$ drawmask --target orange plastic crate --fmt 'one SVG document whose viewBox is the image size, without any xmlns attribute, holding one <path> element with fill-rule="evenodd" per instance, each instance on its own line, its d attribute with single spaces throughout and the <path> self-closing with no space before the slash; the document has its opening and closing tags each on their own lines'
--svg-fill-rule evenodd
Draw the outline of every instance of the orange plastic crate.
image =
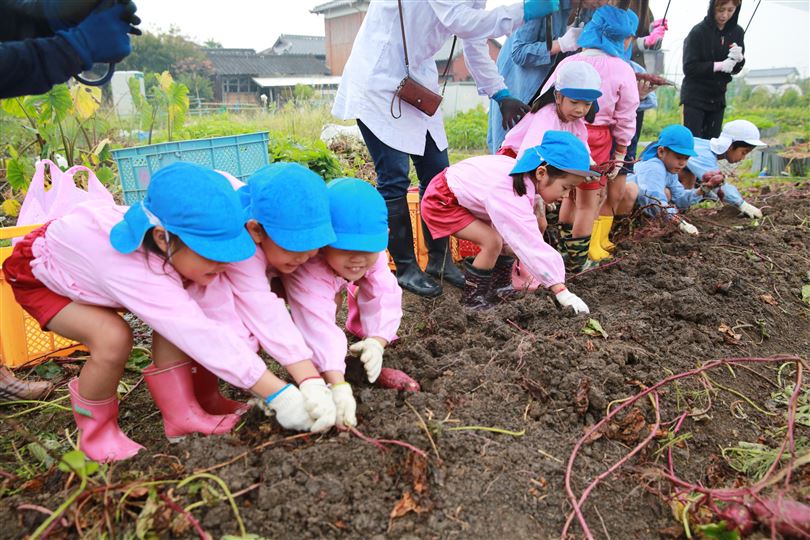
<svg viewBox="0 0 810 540">
<path fill-rule="evenodd" d="M 82 345 L 52 332 L 42 331 L 36 321 L 16 302 L 10 285 L 5 279 L 4 274 L 0 271 L 0 364 L 10 367 L 16 367 L 39 363 L 55 356 L 66 356 L 77 350 L 86 350 Z M 41 225 L 33 225 L 4 228 L 0 228 L 0 240 L 9 240 L 17 237 L 21 237 Z M 12 253 L 12 246 L 0 247 L 0 265 Z"/>
<path fill-rule="evenodd" d="M 412 227 L 414 249 L 418 264 L 423 271 L 428 263 L 428 255 L 423 230 L 421 224 L 421 217 L 418 188 L 409 188 L 407 196 Z M 460 260 L 459 251 L 459 241 L 454 237 L 450 237 L 450 244 L 451 253 L 454 261 Z M 389 253 L 388 258 L 389 268 L 395 271 L 395 264 Z"/>
</svg>

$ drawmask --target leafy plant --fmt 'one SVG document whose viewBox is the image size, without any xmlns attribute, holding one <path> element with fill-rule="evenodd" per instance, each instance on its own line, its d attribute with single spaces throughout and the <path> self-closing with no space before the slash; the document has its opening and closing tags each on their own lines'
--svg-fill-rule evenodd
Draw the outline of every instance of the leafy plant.
<svg viewBox="0 0 810 540">
<path fill-rule="evenodd" d="M 183 124 L 189 108 L 188 87 L 184 84 L 176 82 L 168 71 L 164 71 L 159 75 L 155 75 L 156 84 L 150 84 L 145 96 L 141 91 L 139 79 L 130 78 L 128 83 L 134 106 L 140 117 L 141 127 L 148 130 L 148 143 L 151 144 L 154 131 L 159 118 L 165 115 L 168 141 L 172 140 L 174 130 Z"/>
<path fill-rule="evenodd" d="M 327 147 L 323 141 L 317 140 L 306 141 L 302 140 L 297 140 L 287 136 L 272 136 L 269 143 L 270 162 L 282 161 L 295 162 L 306 166 L 323 177 L 327 180 L 335 178 L 343 175 L 343 171 L 336 157 Z"/>
<path fill-rule="evenodd" d="M 445 120 L 445 128 L 447 135 L 449 146 L 455 150 L 464 149 L 484 149 L 486 146 L 488 123 L 488 113 L 481 105 L 468 111 L 459 113 Z"/>
</svg>

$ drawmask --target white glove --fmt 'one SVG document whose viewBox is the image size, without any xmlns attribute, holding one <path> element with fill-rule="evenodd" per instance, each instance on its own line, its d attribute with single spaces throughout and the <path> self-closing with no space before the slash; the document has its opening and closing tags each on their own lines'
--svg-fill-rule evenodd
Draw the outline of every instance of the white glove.
<svg viewBox="0 0 810 540">
<path fill-rule="evenodd" d="M 698 235 L 698 229 L 693 225 L 689 223 L 682 219 L 679 222 L 678 227 L 681 232 L 691 235 Z"/>
<path fill-rule="evenodd" d="M 368 338 L 350 346 L 349 351 L 355 355 L 359 355 L 361 361 L 364 365 L 367 375 L 368 381 L 373 384 L 377 379 L 382 368 L 384 349 L 383 345 L 375 339 Z"/>
<path fill-rule="evenodd" d="M 738 207 L 739 211 L 748 217 L 754 219 L 754 218 L 758 219 L 763 217 L 762 211 L 758 208 L 744 201 Z"/>
<path fill-rule="evenodd" d="M 581 27 L 569 26 L 565 34 L 558 39 L 558 44 L 561 52 L 571 52 L 576 51 L 579 47 L 577 42 L 583 30 Z"/>
<path fill-rule="evenodd" d="M 734 43 L 731 47 L 729 51 L 728 58 L 732 59 L 736 63 L 741 62 L 744 58 L 742 47 Z"/>
<path fill-rule="evenodd" d="M 297 387 L 291 384 L 287 384 L 269 403 L 262 399 L 261 404 L 262 409 L 267 413 L 268 409 L 274 413 L 279 424 L 284 428 L 299 431 L 308 431 L 312 426 L 313 422 L 304 405 L 304 397 Z"/>
<path fill-rule="evenodd" d="M 332 398 L 332 394 L 323 379 L 318 378 L 314 379 L 308 379 L 301 383 L 299 387 L 304 399 L 304 406 L 313 422 L 311 431 L 316 432 L 325 431 L 334 426 L 336 421 L 336 408 Z"/>
<path fill-rule="evenodd" d="M 576 314 L 589 313 L 589 309 L 586 303 L 576 295 L 572 293 L 567 289 L 563 289 L 555 295 L 557 302 L 563 307 L 571 307 Z"/>
<path fill-rule="evenodd" d="M 623 162 L 626 156 L 626 153 L 616 153 L 613 158 L 616 161 L 621 162 L 615 164 L 614 168 L 610 171 L 606 175 L 609 180 L 614 180 L 618 175 L 622 168 L 624 164 Z"/>
<path fill-rule="evenodd" d="M 714 62 L 714 72 L 732 73 L 733 70 L 737 62 L 736 62 L 731 58 L 727 58 L 720 62 Z"/>
<path fill-rule="evenodd" d="M 341 426 L 352 427 L 357 425 L 356 414 L 356 402 L 353 396 L 351 385 L 346 382 L 342 382 L 331 385 L 332 398 L 336 408 L 336 425 Z"/>
</svg>

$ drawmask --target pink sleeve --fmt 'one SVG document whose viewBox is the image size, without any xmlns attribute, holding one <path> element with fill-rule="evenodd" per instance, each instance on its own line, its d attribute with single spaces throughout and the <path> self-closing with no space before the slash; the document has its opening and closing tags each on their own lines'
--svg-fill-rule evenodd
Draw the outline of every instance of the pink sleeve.
<svg viewBox="0 0 810 540">
<path fill-rule="evenodd" d="M 543 241 L 536 217 L 532 205 L 535 193 L 529 192 L 526 196 L 516 197 L 512 191 L 511 182 L 503 184 L 503 189 L 493 189 L 485 204 L 493 225 L 501 235 L 505 243 L 511 247 L 521 262 L 536 279 L 545 287 L 565 282 L 565 270 L 561 255 L 554 249 Z"/>
<path fill-rule="evenodd" d="M 620 60 L 623 69 L 616 69 L 615 74 L 618 86 L 618 99 L 615 106 L 613 119 L 615 123 L 612 129 L 612 134 L 616 145 L 628 146 L 635 134 L 636 126 L 636 114 L 640 103 L 635 74 L 631 66 Z"/>
<path fill-rule="evenodd" d="M 208 317 L 182 286 L 176 274 L 166 274 L 142 264 L 124 266 L 111 264 L 101 276 L 99 286 L 104 288 L 107 294 L 188 355 L 219 377 L 238 387 L 247 389 L 253 387 L 266 370 L 264 362 L 241 336 L 229 328 Z M 122 257 L 129 259 L 143 256 L 141 252 Z"/>
<path fill-rule="evenodd" d="M 542 114 L 543 108 L 537 113 L 531 113 L 530 125 L 527 127 L 525 135 L 516 153 L 519 159 L 527 149 L 540 145 L 546 132 L 550 129 L 554 129 L 554 127 L 549 127 L 544 121 L 544 114 Z M 529 119 L 528 114 L 524 121 Z"/>
<path fill-rule="evenodd" d="M 187 292 L 209 318 L 228 327 L 248 344 L 254 352 L 259 350 L 259 344 L 256 338 L 247 328 L 239 317 L 233 290 L 224 273 L 217 276 L 209 285 L 205 286 L 194 284 L 186 287 Z"/>
<path fill-rule="evenodd" d="M 386 253 L 382 252 L 375 263 L 358 283 L 359 286 L 355 297 L 359 310 L 364 335 L 368 337 L 381 337 L 390 343 L 395 337 L 402 318 L 402 291 L 398 284 L 397 279 L 388 267 L 388 261 Z"/>
<path fill-rule="evenodd" d="M 283 281 L 293 320 L 304 336 L 313 353 L 313 362 L 320 372 L 331 371 L 345 372 L 345 361 L 348 345 L 348 341 L 343 331 L 336 323 L 336 314 L 337 308 L 336 295 L 340 292 L 340 288 L 329 270 L 322 267 L 326 264 L 317 256 L 300 267 L 292 274 L 281 276 Z"/>
<path fill-rule="evenodd" d="M 506 132 L 503 143 L 501 145 L 502 150 L 503 149 L 509 148 L 517 154 L 520 148 L 534 113 L 530 113 L 525 116 L 512 128 Z"/>
<path fill-rule="evenodd" d="M 242 322 L 256 338 L 263 349 L 279 363 L 285 366 L 312 358 L 312 352 L 287 311 L 285 303 L 272 292 L 266 273 L 266 261 L 258 251 L 253 257 L 241 262 L 231 264 L 227 271 L 226 276 L 233 290 L 237 312 Z"/>
</svg>

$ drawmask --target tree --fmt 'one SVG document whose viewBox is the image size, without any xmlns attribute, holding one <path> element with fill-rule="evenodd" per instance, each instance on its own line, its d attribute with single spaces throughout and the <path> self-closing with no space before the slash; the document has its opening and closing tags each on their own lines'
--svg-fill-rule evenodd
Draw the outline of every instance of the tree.
<svg viewBox="0 0 810 540">
<path fill-rule="evenodd" d="M 207 39 L 203 44 L 205 48 L 212 48 L 219 49 L 223 48 L 222 44 L 214 39 L 212 38 Z"/>
<path fill-rule="evenodd" d="M 202 48 L 181 34 L 179 28 L 173 26 L 166 32 L 155 34 L 146 32 L 141 36 L 133 36 L 132 41 L 132 53 L 119 64 L 119 70 L 135 70 L 147 73 L 160 73 L 168 71 L 175 75 L 185 72 L 197 72 L 183 66 L 204 66 L 208 60 Z"/>
</svg>

